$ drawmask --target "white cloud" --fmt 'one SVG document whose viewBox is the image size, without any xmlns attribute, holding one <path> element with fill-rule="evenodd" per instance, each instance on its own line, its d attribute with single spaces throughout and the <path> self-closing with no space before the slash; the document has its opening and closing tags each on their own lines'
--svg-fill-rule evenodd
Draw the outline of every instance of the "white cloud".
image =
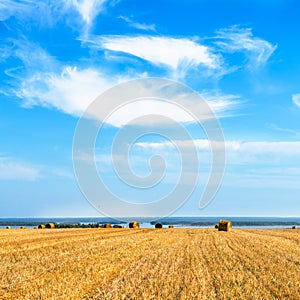
<svg viewBox="0 0 300 300">
<path fill-rule="evenodd" d="M 234 113 L 244 102 L 239 95 L 229 94 L 225 94 L 217 90 L 211 90 L 209 91 L 204 91 L 200 93 L 204 100 L 208 102 L 211 108 L 214 112 L 219 118 L 232 116 Z"/>
<path fill-rule="evenodd" d="M 20 69 L 25 72 L 29 73 L 44 72 L 48 72 L 55 71 L 59 68 L 59 64 L 54 57 L 53 57 L 45 50 L 38 44 L 29 41 L 25 38 L 17 40 L 18 39 L 10 39 L 9 42 L 11 43 L 10 47 L 10 51 L 6 56 L 12 56 L 16 58 L 22 62 L 22 68 L 20 65 L 16 68 L 20 73 Z"/>
<path fill-rule="evenodd" d="M 245 53 L 249 61 L 248 66 L 253 67 L 257 67 L 266 63 L 275 50 L 276 50 L 277 46 L 272 44 L 267 41 L 260 38 L 254 36 L 251 28 L 241 28 L 237 26 L 232 26 L 232 27 L 225 29 L 218 30 L 216 38 L 220 40 L 214 43 L 217 45 L 224 51 L 232 53 L 241 51 Z"/>
<path fill-rule="evenodd" d="M 25 105 L 29 106 L 36 105 L 40 105 L 48 107 L 54 107 L 68 114 L 79 116 L 96 97 L 104 91 L 117 83 L 117 78 L 113 79 L 105 76 L 95 69 L 87 69 L 79 70 L 75 67 L 68 66 L 63 68 L 62 72 L 60 74 L 52 73 L 38 73 L 24 81 L 23 80 L 21 88 L 16 92 L 18 97 L 25 100 Z"/>
<path fill-rule="evenodd" d="M 64 8 L 64 4 L 62 1 L 50 0 L 46 1 L 38 0 L 2 0 L 0 4 L 0 21 L 6 20 L 13 16 L 17 19 L 23 22 L 26 20 L 26 27 L 35 26 L 37 25 L 41 27 L 45 26 L 48 27 L 52 27 L 57 21 L 62 19 L 66 12 Z M 32 22 L 28 22 L 29 19 Z"/>
<path fill-rule="evenodd" d="M 299 188 L 299 182 L 300 168 L 296 166 L 300 165 L 300 142 L 255 142 L 225 141 L 226 153 L 226 172 L 224 185 L 229 186 L 277 187 L 282 185 L 282 187 Z M 169 162 L 166 170 L 167 174 L 181 172 L 181 161 L 177 159 L 180 156 L 184 159 L 185 165 L 190 172 L 195 172 L 194 165 L 200 163 L 200 168 L 199 172 L 200 176 L 207 176 L 209 172 L 212 160 L 209 141 L 205 139 L 197 139 L 191 140 L 155 142 L 148 141 L 138 142 L 131 146 L 131 151 L 129 154 L 125 151 L 113 155 L 118 155 L 118 160 L 122 160 L 124 164 L 133 161 L 137 167 L 148 170 L 149 166 L 149 159 L 154 155 L 159 155 Z M 103 168 L 112 159 L 103 155 L 103 159 L 98 161 Z M 190 150 L 193 146 L 198 150 L 198 162 L 190 154 Z M 213 146 L 219 146 L 215 142 Z M 173 145 L 178 145 L 178 148 Z"/>
<path fill-rule="evenodd" d="M 84 34 L 87 34 L 91 27 L 95 18 L 104 8 L 104 3 L 108 1 L 106 0 L 65 0 L 65 4 L 67 8 L 72 7 L 78 12 L 81 17 L 82 20 L 85 24 L 85 30 Z"/>
<path fill-rule="evenodd" d="M 255 142 L 225 141 L 226 153 L 226 171 L 223 185 L 227 186 L 254 187 L 272 187 L 299 188 L 299 183 L 300 167 L 296 167 L 300 165 L 300 142 Z M 208 171 L 207 167 L 211 166 L 211 159 L 210 144 L 208 140 L 202 139 L 190 140 L 176 141 L 181 150 L 181 155 L 189 156 L 189 149 L 195 146 L 198 151 L 200 162 L 200 173 L 205 173 Z M 146 155 L 149 153 L 157 151 L 164 153 L 163 157 L 173 157 L 177 150 L 171 142 L 166 141 L 164 142 L 137 142 L 134 146 L 141 150 L 139 155 Z M 193 164 L 198 163 L 189 159 L 189 163 Z M 215 142 L 214 146 L 218 146 Z"/>
<path fill-rule="evenodd" d="M 12 40 L 14 45 L 12 55 L 22 61 L 24 68 L 17 68 L 16 71 L 10 70 L 10 76 L 19 80 L 19 86 L 14 89 L 14 94 L 22 100 L 22 106 L 29 106 L 40 105 L 46 107 L 53 107 L 65 113 L 76 116 L 80 116 L 94 99 L 109 88 L 131 78 L 100 71 L 100 67 L 81 68 L 74 66 L 64 66 L 39 46 L 26 40 Z M 166 116 L 178 122 L 195 122 L 193 116 L 173 105 L 157 101 L 149 101 L 132 105 L 124 106 L 109 119 L 110 124 L 117 126 L 121 126 L 125 124 L 133 118 L 145 115 L 161 113 L 160 115 Z M 187 95 L 185 91 L 172 90 L 163 86 L 141 84 L 133 89 L 138 90 L 140 97 L 151 96 L 155 98 L 159 95 L 166 99 L 170 99 L 182 106 L 191 112 L 197 114 L 200 121 L 212 117 L 211 112 L 207 110 L 199 100 L 192 94 Z M 207 102 L 214 113 L 219 117 L 226 117 L 232 115 L 242 102 L 238 96 L 229 94 L 223 94 L 218 91 L 204 91 L 201 95 Z M 144 77 L 148 75 L 136 73 L 130 75 L 136 78 Z M 99 112 L 96 116 L 101 120 L 107 117 Z M 158 120 L 152 119 L 150 124 L 154 124 Z M 124 94 L 129 93 L 134 91 L 124 91 Z"/>
<path fill-rule="evenodd" d="M 293 95 L 292 96 L 292 100 L 295 105 L 299 107 L 300 107 L 300 94 L 295 94 Z"/>
<path fill-rule="evenodd" d="M 30 181 L 34 181 L 39 178 L 39 170 L 36 168 L 23 163 L 13 161 L 12 159 L 1 157 L 0 160 L 0 180 L 19 180 Z"/>
<path fill-rule="evenodd" d="M 272 162 L 283 161 L 283 159 L 287 159 L 292 161 L 294 159 L 300 159 L 300 142 L 288 142 L 284 141 L 280 142 L 253 142 L 231 141 L 226 141 L 225 144 L 227 156 L 229 156 L 228 163 L 249 163 L 261 161 L 268 162 Z M 175 142 L 182 147 L 187 149 L 187 148 L 196 146 L 198 150 L 210 150 L 210 144 L 208 140 L 204 139 L 194 139 L 196 140 L 179 141 Z M 170 149 L 173 147 L 173 143 L 167 141 L 162 143 L 144 142 L 136 143 L 136 147 L 137 146 L 144 148 L 163 148 Z M 216 142 L 213 144 L 217 146 Z"/>
<path fill-rule="evenodd" d="M 79 116 L 83 113 L 96 97 L 109 88 L 127 79 L 125 78 L 111 77 L 101 74 L 97 69 L 85 69 L 79 70 L 75 67 L 68 67 L 64 68 L 60 74 L 53 73 L 38 73 L 31 77 L 23 81 L 20 89 L 16 91 L 16 95 L 24 101 L 22 105 L 27 106 L 41 105 L 47 107 L 53 107 L 68 114 Z M 111 104 L 103 101 L 101 109 L 93 112 L 93 116 L 100 120 L 115 126 L 120 127 L 139 117 L 146 117 L 133 122 L 132 124 L 147 125 L 153 125 L 164 124 L 169 120 L 163 120 L 160 116 L 170 118 L 176 122 L 185 123 L 201 121 L 212 118 L 214 114 L 193 94 L 186 94 L 186 92 L 177 89 L 173 90 L 172 86 L 169 88 L 155 84 L 151 86 L 149 83 L 138 83 L 129 90 L 124 90 L 122 94 L 138 93 L 141 99 L 138 101 L 127 103 L 121 106 L 116 105 L 117 108 L 108 119 L 106 113 L 106 106 Z M 234 95 L 222 95 L 218 96 L 214 93 L 209 95 L 207 91 L 204 98 L 209 98 L 208 103 L 219 118 L 229 115 L 240 103 Z M 149 118 L 150 114 L 159 116 Z M 162 95 L 166 100 L 161 99 Z M 195 114 L 199 119 L 195 119 Z M 171 104 L 168 99 L 172 100 Z"/>
<path fill-rule="evenodd" d="M 226 53 L 232 54 L 241 52 L 245 54 L 247 61 L 246 65 L 251 68 L 255 68 L 265 64 L 276 49 L 278 47 L 261 38 L 254 36 L 251 28 L 241 28 L 237 26 L 233 26 L 229 28 L 219 30 L 214 38 L 215 42 L 212 44 L 205 44 L 205 39 L 202 43 L 190 38 L 179 38 L 164 36 L 145 35 L 135 36 L 118 35 L 100 36 L 90 36 L 82 42 L 87 42 L 90 46 L 104 50 L 112 51 L 121 55 L 131 55 L 144 60 L 156 66 L 168 68 L 175 79 L 185 77 L 189 69 L 202 67 L 202 74 L 208 77 L 213 75 L 219 77 L 236 70 L 237 66 L 226 65 L 225 58 Z M 142 29 L 144 24 L 135 23 L 130 19 L 126 17 L 120 17 L 132 26 Z M 149 30 L 146 25 L 145 30 Z M 228 59 L 232 59 L 229 55 Z"/>
<path fill-rule="evenodd" d="M 28 10 L 29 12 L 29 8 L 26 2 L 20 1 L 22 2 L 19 2 L 11 0 L 2 0 L 0 3 L 0 21 L 5 21 L 5 20 L 10 18 L 11 16 L 21 12 L 22 11 L 23 13 Z"/>
<path fill-rule="evenodd" d="M 129 18 L 125 16 L 120 16 L 119 18 L 125 21 L 130 26 L 137 29 L 147 31 L 156 31 L 156 29 L 155 24 L 148 24 L 136 22 Z"/>
<path fill-rule="evenodd" d="M 38 25 L 41 26 L 45 25 L 51 27 L 59 20 L 65 21 L 68 26 L 74 27 L 81 32 L 82 35 L 88 35 L 89 32 L 97 15 L 104 10 L 104 5 L 107 0 L 63 0 L 59 1 L 53 0 L 46 1 L 38 0 L 22 0 L 18 1 L 12 0 L 2 0 L 0 4 L 0 21 L 8 20 L 11 16 L 15 16 L 18 19 L 24 20 L 29 19 L 34 20 L 34 24 L 38 19 Z M 74 17 L 74 11 L 78 15 Z"/>
<path fill-rule="evenodd" d="M 227 163 L 230 165 L 236 165 L 271 166 L 281 166 L 283 169 L 285 165 L 292 166 L 300 163 L 300 142 L 288 142 L 284 141 L 278 142 L 250 142 L 230 141 L 232 142 L 226 142 Z"/>
<path fill-rule="evenodd" d="M 209 47 L 199 44 L 189 39 L 183 38 L 176 38 L 152 36 L 138 36 L 134 37 L 126 36 L 104 36 L 88 40 L 95 46 L 112 51 L 121 52 L 135 56 L 150 62 L 155 65 L 168 67 L 179 76 L 184 76 L 188 68 L 201 65 L 209 69 L 218 69 L 220 65 L 220 57 L 212 52 Z"/>
</svg>

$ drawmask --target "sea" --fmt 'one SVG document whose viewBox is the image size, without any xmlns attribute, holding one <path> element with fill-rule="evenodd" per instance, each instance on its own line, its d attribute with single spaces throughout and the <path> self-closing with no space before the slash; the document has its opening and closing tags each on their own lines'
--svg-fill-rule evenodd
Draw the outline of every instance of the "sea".
<svg viewBox="0 0 300 300">
<path fill-rule="evenodd" d="M 26 228 L 32 228 L 40 224 L 45 224 L 51 222 L 57 224 L 78 224 L 82 225 L 93 224 L 103 224 L 107 223 L 119 225 L 123 225 L 127 228 L 130 221 L 137 221 L 140 223 L 140 227 L 145 228 L 153 228 L 156 222 L 161 222 L 163 226 L 168 227 L 168 225 L 172 225 L 176 228 L 213 228 L 219 221 L 221 219 L 231 220 L 234 228 L 263 228 L 267 229 L 278 228 L 290 228 L 295 225 L 300 227 L 300 217 L 230 217 L 226 216 L 212 217 L 193 217 L 185 216 L 175 217 L 169 216 L 171 217 L 157 218 L 139 217 L 125 218 L 121 218 L 122 221 L 107 217 L 74 217 L 58 218 L 54 217 L 40 218 L 0 218 L 0 228 L 4 228 L 7 226 L 11 226 L 11 228 L 18 228 L 21 226 L 26 226 Z"/>
</svg>

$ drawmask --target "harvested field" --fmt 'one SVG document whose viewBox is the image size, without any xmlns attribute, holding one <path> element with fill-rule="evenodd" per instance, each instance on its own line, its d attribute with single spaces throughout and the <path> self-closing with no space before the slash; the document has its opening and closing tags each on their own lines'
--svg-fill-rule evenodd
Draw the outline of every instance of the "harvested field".
<svg viewBox="0 0 300 300">
<path fill-rule="evenodd" d="M 213 229 L 127 229 L 107 228 L 99 229 L 0 230 L 0 270 L 1 282 L 0 299 L 210 299 L 300 299 L 300 230 L 283 230 L 234 229 L 230 232 L 220 232 Z"/>
</svg>

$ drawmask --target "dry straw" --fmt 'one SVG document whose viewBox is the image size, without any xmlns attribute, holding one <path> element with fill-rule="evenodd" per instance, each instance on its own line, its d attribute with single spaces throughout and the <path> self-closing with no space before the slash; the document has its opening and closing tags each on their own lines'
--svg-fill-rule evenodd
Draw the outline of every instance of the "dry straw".
<svg viewBox="0 0 300 300">
<path fill-rule="evenodd" d="M 293 227 L 292 225 L 292 229 L 297 229 L 298 228 L 295 224 Z"/>
<path fill-rule="evenodd" d="M 232 222 L 228 220 L 220 220 L 218 226 L 218 231 L 230 231 L 232 228 Z"/>
<path fill-rule="evenodd" d="M 163 227 L 162 223 L 158 222 L 155 224 L 155 228 L 163 228 Z"/>
<path fill-rule="evenodd" d="M 38 227 L 38 229 L 45 229 L 47 227 L 43 224 L 39 224 Z"/>
<path fill-rule="evenodd" d="M 174 228 L 174 226 L 173 225 L 169 225 L 168 228 Z"/>
<path fill-rule="evenodd" d="M 24 226 L 20 226 L 20 229 L 26 229 L 26 227 Z"/>
<path fill-rule="evenodd" d="M 47 223 L 45 227 L 45 228 L 50 229 L 54 229 L 55 228 L 55 224 L 53 223 Z"/>
<path fill-rule="evenodd" d="M 103 225 L 103 228 L 111 228 L 112 227 L 110 223 L 107 223 Z"/>
<path fill-rule="evenodd" d="M 6 226 L 6 229 L 11 229 L 11 227 L 10 226 Z"/>
<path fill-rule="evenodd" d="M 133 221 L 129 223 L 129 228 L 139 228 L 140 226 L 139 222 L 135 221 Z"/>
</svg>

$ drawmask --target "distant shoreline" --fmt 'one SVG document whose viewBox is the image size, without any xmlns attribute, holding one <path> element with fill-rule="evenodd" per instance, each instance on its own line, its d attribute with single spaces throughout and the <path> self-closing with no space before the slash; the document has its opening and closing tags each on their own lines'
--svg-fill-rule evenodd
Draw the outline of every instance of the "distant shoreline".
<svg viewBox="0 0 300 300">
<path fill-rule="evenodd" d="M 294 217 L 227 217 L 222 216 L 220 217 L 171 217 L 159 218 L 154 221 L 150 218 L 138 217 L 127 218 L 122 221 L 115 219 L 106 217 L 90 218 L 86 217 L 80 218 L 0 218 L 0 228 L 4 228 L 7 226 L 11 226 L 12 228 L 22 226 L 32 227 L 37 226 L 40 224 L 51 222 L 55 223 L 57 227 L 66 228 L 78 228 L 101 227 L 102 224 L 109 223 L 113 225 L 123 225 L 126 227 L 131 220 L 135 220 L 140 223 L 141 227 L 148 228 L 153 228 L 156 222 L 161 222 L 163 226 L 174 225 L 175 228 L 204 228 L 213 227 L 221 219 L 228 219 L 232 221 L 233 227 L 240 228 L 289 228 L 294 225 L 300 226 L 300 218 Z"/>
</svg>

